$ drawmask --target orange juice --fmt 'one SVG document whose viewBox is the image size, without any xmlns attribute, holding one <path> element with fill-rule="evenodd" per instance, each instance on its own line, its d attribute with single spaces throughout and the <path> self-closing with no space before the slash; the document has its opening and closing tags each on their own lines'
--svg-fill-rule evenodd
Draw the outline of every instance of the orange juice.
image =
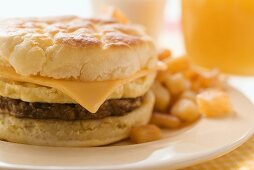
<svg viewBox="0 0 254 170">
<path fill-rule="evenodd" d="M 223 71 L 229 73 L 254 75 L 254 0 L 182 0 L 182 23 L 186 49 L 188 54 L 193 62 L 199 65 L 210 68 L 213 67 L 218 67 Z"/>
</svg>

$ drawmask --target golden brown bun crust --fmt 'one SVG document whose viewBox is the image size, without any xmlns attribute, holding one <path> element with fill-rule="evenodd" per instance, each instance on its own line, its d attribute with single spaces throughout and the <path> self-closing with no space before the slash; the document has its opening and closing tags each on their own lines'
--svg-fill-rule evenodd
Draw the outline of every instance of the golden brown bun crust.
<svg viewBox="0 0 254 170">
<path fill-rule="evenodd" d="M 128 114 L 124 116 L 114 117 L 108 117 L 103 119 L 97 120 L 70 121 L 52 120 L 44 120 L 24 119 L 16 118 L 7 114 L 0 114 L 0 139 L 6 140 L 12 142 L 20 143 L 37 145 L 56 146 L 99 146 L 108 144 L 127 138 L 129 134 L 131 127 L 148 123 L 153 109 L 154 99 L 153 93 L 149 92 L 146 97 L 142 106 Z"/>
<path fill-rule="evenodd" d="M 71 78 L 89 81 L 98 80 L 108 80 L 125 78 L 144 68 L 150 68 L 155 66 L 156 56 L 155 47 L 151 40 L 140 27 L 133 25 L 127 25 L 118 23 L 112 20 L 92 19 L 87 19 L 76 17 L 52 17 L 50 18 L 30 18 L 8 19 L 0 21 L 0 64 L 13 67 L 20 75 L 38 75 L 50 77 L 58 79 L 63 78 L 67 79 Z"/>
</svg>

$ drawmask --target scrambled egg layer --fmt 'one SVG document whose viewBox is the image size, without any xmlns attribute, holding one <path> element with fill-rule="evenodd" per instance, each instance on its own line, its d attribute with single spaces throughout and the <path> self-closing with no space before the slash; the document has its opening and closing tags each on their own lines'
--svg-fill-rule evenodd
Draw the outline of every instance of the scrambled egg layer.
<svg viewBox="0 0 254 170">
<path fill-rule="evenodd" d="M 60 91 L 54 88 L 42 86 L 30 83 L 27 83 L 12 81 L 5 79 L 0 79 L 0 95 L 6 97 L 17 99 L 28 102 L 33 102 L 56 103 L 76 103 L 74 100 Z M 144 77 L 138 79 L 129 83 L 123 85 L 119 87 L 110 95 L 108 99 L 129 98 L 133 98 L 144 95 L 149 89 L 151 86 L 155 78 L 155 74 L 151 74 Z"/>
</svg>

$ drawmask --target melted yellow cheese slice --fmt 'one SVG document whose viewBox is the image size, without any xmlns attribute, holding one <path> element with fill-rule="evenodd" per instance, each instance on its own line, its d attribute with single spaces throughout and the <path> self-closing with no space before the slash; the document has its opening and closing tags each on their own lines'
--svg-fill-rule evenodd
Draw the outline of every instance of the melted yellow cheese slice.
<svg viewBox="0 0 254 170">
<path fill-rule="evenodd" d="M 26 82 L 40 85 L 50 87 L 57 89 L 70 97 L 90 112 L 95 113 L 99 108 L 115 89 L 122 85 L 132 81 L 136 79 L 147 75 L 147 74 L 155 72 L 157 70 L 145 70 L 141 71 L 130 77 L 125 79 L 109 81 L 98 81 L 88 82 L 72 80 L 63 80 L 37 76 L 22 76 L 16 73 L 14 69 L 7 67 L 0 66 L 0 77 L 20 82 Z"/>
</svg>

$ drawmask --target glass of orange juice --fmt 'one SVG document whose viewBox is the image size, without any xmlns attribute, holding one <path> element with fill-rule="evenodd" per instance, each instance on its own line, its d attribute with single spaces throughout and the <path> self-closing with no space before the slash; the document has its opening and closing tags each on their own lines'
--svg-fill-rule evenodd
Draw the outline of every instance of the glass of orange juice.
<svg viewBox="0 0 254 170">
<path fill-rule="evenodd" d="M 182 24 L 186 50 L 192 61 L 197 64 L 208 68 L 217 67 L 227 73 L 251 75 L 254 75 L 254 0 L 182 0 Z"/>
</svg>

